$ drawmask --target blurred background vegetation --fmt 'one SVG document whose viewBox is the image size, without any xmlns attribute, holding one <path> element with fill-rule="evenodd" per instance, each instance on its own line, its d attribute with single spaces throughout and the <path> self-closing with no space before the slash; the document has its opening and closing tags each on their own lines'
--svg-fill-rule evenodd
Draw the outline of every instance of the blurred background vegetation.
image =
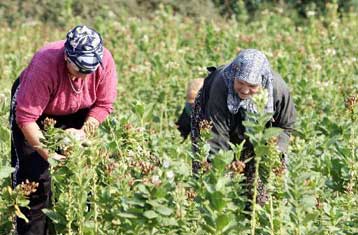
<svg viewBox="0 0 358 235">
<path fill-rule="evenodd" d="M 278 7 L 288 14 L 298 14 L 300 20 L 312 15 L 323 16 L 327 15 L 327 3 L 338 3 L 338 10 L 340 14 L 347 12 L 358 10 L 358 0 L 235 0 L 150 0 L 102 0 L 98 1 L 88 0 L 77 1 L 69 0 L 57 1 L 49 0 L 2 0 L 0 4 L 0 14 L 1 24 L 15 25 L 19 22 L 24 22 L 39 21 L 54 24 L 58 26 L 65 26 L 69 17 L 79 17 L 90 23 L 99 18 L 106 19 L 114 19 L 121 16 L 152 17 L 154 12 L 162 6 L 170 8 L 174 14 L 179 14 L 185 16 L 208 19 L 219 17 L 231 18 L 233 17 L 239 20 L 246 20 L 250 21 L 254 20 L 256 15 L 263 10 L 273 10 Z"/>
</svg>

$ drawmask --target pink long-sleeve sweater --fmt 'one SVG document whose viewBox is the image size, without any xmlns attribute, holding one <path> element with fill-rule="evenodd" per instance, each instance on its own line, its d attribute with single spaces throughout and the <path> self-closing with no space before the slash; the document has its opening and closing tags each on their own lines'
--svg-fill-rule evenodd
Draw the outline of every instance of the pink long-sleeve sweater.
<svg viewBox="0 0 358 235">
<path fill-rule="evenodd" d="M 65 115 L 74 113 L 83 108 L 90 108 L 89 115 L 98 120 L 101 124 L 113 109 L 113 103 L 116 97 L 117 76 L 114 61 L 110 52 L 105 47 L 102 62 L 104 67 L 100 66 L 95 72 L 86 76 L 85 78 L 72 81 L 74 89 L 71 86 L 70 80 L 64 57 L 64 41 L 56 41 L 48 44 L 36 52 L 29 65 L 20 75 L 20 86 L 16 98 L 16 119 L 18 126 L 23 127 L 27 123 L 36 121 L 42 114 L 55 115 Z"/>
</svg>

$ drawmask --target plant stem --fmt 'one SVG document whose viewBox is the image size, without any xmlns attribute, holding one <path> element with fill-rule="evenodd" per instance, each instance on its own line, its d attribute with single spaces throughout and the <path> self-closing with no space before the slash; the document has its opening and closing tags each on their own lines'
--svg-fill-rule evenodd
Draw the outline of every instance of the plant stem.
<svg viewBox="0 0 358 235">
<path fill-rule="evenodd" d="M 274 232 L 274 222 L 273 224 L 274 216 L 274 211 L 273 204 L 272 195 L 270 192 L 270 200 L 269 198 L 270 202 L 270 223 L 271 229 L 270 233 L 271 235 L 275 235 Z"/>
<path fill-rule="evenodd" d="M 260 159 L 260 157 L 257 157 L 257 159 L 255 159 L 255 170 L 254 181 L 254 185 L 253 183 L 254 188 L 252 200 L 252 205 L 251 222 L 251 235 L 255 235 L 256 223 L 256 199 L 257 195 L 258 181 L 258 176 L 259 178 L 258 171 Z"/>
</svg>

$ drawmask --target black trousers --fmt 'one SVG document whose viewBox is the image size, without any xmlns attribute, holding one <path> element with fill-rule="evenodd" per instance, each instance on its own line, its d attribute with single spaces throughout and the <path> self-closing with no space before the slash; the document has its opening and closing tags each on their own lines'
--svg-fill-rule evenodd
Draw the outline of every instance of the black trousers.
<svg viewBox="0 0 358 235">
<path fill-rule="evenodd" d="M 12 86 L 11 95 L 10 117 L 11 135 L 11 164 L 15 169 L 13 176 L 13 187 L 26 180 L 39 183 L 37 191 L 29 196 L 30 203 L 29 205 L 30 209 L 26 208 L 21 208 L 22 213 L 29 219 L 29 223 L 27 223 L 22 219 L 16 217 L 16 226 L 17 234 L 24 235 L 45 235 L 49 234 L 49 220 L 41 210 L 50 206 L 51 186 L 51 178 L 49 172 L 49 163 L 40 156 L 26 141 L 22 132 L 16 122 L 16 116 L 15 114 L 17 90 L 20 84 L 18 78 Z M 87 116 L 89 109 L 82 109 L 76 113 L 64 116 L 58 116 L 42 115 L 37 121 L 37 123 L 42 130 L 43 128 L 43 120 L 47 117 L 55 119 L 57 121 L 55 127 L 64 129 L 71 128 L 81 128 Z"/>
</svg>

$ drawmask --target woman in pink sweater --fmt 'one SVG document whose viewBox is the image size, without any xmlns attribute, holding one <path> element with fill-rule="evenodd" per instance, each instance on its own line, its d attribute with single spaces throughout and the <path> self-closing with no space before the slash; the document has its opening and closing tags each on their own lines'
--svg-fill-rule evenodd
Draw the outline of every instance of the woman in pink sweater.
<svg viewBox="0 0 358 235">
<path fill-rule="evenodd" d="M 12 166 L 16 169 L 13 179 L 13 187 L 27 180 L 39 183 L 38 190 L 30 195 L 30 209 L 22 208 L 23 212 L 30 222 L 26 223 L 23 219 L 17 218 L 17 234 L 34 234 L 39 235 L 46 234 L 48 227 L 48 222 L 41 209 L 48 207 L 50 195 L 50 185 L 49 165 L 47 161 L 49 154 L 40 142 L 43 126 L 42 122 L 47 116 L 57 121 L 55 126 L 64 129 L 73 135 L 84 138 L 86 134 L 84 130 L 87 126 L 98 127 L 112 111 L 116 95 L 117 78 L 115 64 L 111 54 L 103 45 L 102 37 L 94 30 L 85 26 L 77 26 L 67 33 L 66 40 L 49 43 L 36 52 L 27 68 L 23 71 L 12 87 L 12 98 L 10 114 L 10 122 L 12 134 L 11 145 Z M 64 157 L 56 154 L 57 159 Z"/>
</svg>

